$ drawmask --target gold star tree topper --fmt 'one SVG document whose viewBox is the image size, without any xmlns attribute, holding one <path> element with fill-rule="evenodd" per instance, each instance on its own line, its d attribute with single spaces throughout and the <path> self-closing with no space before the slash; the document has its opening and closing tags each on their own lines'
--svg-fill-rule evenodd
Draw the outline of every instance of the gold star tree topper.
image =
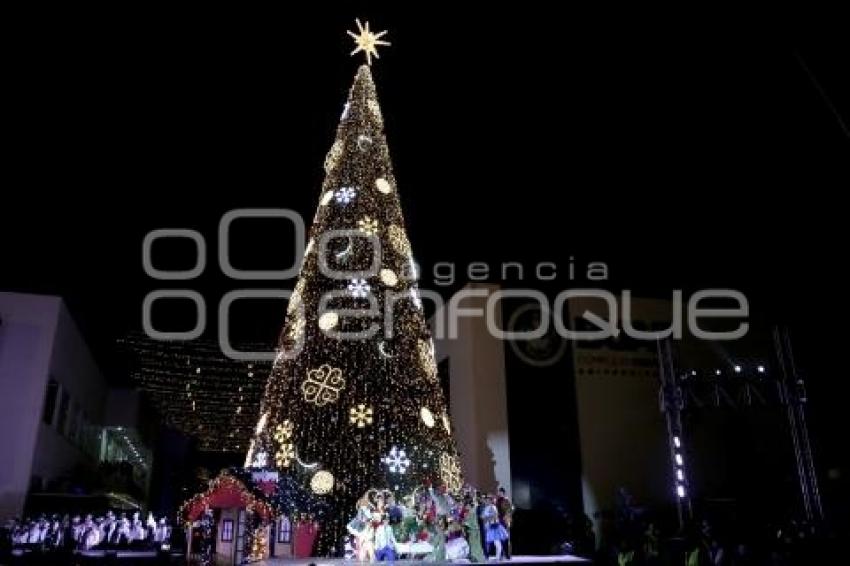
<svg viewBox="0 0 850 566">
<path fill-rule="evenodd" d="M 377 60 L 379 56 L 377 49 L 378 46 L 390 46 L 390 42 L 379 39 L 387 33 L 386 30 L 376 33 L 370 31 L 368 21 L 363 26 L 359 19 L 355 19 L 359 34 L 349 30 L 347 30 L 348 35 L 352 37 L 357 47 L 351 53 L 352 56 L 362 51 L 366 55 L 367 64 L 371 66 L 371 57 L 374 56 Z"/>
</svg>

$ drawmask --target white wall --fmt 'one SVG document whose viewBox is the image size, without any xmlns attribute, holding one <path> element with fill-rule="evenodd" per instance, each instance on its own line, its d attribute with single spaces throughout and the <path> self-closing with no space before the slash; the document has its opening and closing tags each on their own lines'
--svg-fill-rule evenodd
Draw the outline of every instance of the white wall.
<svg viewBox="0 0 850 566">
<path fill-rule="evenodd" d="M 504 342 L 488 333 L 483 316 L 459 319 L 457 339 L 434 339 L 438 363 L 449 357 L 451 412 L 454 428 L 453 434 L 461 454 L 461 462 L 465 481 L 482 490 L 493 492 L 503 486 L 508 494 L 512 493 L 505 376 Z M 462 308 L 485 308 L 487 296 L 466 298 L 458 305 Z M 475 289 L 493 293 L 499 288 L 493 285 L 469 284 L 463 289 Z M 501 309 L 496 309 L 497 323 L 502 328 Z M 436 312 L 434 318 L 446 316 L 446 311 Z"/>
<path fill-rule="evenodd" d="M 3 322 L 0 326 L 0 430 L 6 431 L 0 438 L 0 519 L 21 514 L 29 486 L 33 458 L 41 421 L 42 410 L 50 366 L 54 337 L 58 323 L 61 300 L 56 297 L 28 295 L 0 292 L 0 316 Z"/>
<path fill-rule="evenodd" d="M 68 419 L 76 419 L 78 407 L 84 411 L 90 423 L 102 423 L 107 388 L 106 383 L 67 309 L 58 297 L 0 292 L 0 316 L 4 322 L 0 326 L 0 431 L 14 431 L 0 436 L 0 519 L 22 513 L 31 477 L 35 475 L 47 481 L 64 475 L 80 463 L 90 461 L 76 443 L 59 433 L 56 425 L 59 415 L 59 406 L 63 390 L 69 394 L 71 401 Z M 42 423 L 42 415 L 48 380 L 52 376 L 59 384 L 53 424 Z"/>
</svg>

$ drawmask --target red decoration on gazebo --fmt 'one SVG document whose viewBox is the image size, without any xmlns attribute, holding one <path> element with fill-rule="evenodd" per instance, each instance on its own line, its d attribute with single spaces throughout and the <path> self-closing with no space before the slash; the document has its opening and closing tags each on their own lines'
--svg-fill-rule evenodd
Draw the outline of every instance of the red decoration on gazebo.
<svg viewBox="0 0 850 566">
<path fill-rule="evenodd" d="M 266 502 L 255 497 L 241 481 L 223 472 L 222 474 L 210 482 L 210 486 L 208 490 L 191 498 L 183 504 L 180 514 L 185 520 L 192 522 L 198 519 L 207 508 L 247 508 L 260 516 L 262 520 L 267 521 L 276 515 L 274 509 Z"/>
</svg>

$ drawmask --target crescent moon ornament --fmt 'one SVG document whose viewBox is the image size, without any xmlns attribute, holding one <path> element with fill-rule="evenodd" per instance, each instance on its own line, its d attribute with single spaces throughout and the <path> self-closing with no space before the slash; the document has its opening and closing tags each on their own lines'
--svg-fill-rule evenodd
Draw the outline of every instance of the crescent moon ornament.
<svg viewBox="0 0 850 566">
<path fill-rule="evenodd" d="M 317 467 L 318 466 L 318 462 L 311 463 L 309 464 L 303 462 L 300 458 L 296 450 L 295 454 L 295 458 L 296 460 L 303 468 L 308 469 L 313 469 Z"/>
<path fill-rule="evenodd" d="M 396 357 L 393 353 L 392 355 L 387 353 L 385 348 L 386 346 L 386 342 L 382 341 L 378 343 L 378 349 L 382 357 L 389 359 Z"/>
<path fill-rule="evenodd" d="M 348 243 L 347 247 L 343 250 L 335 254 L 336 259 L 342 259 L 346 257 L 351 251 L 353 243 L 353 242 L 350 236 L 348 238 Z"/>
</svg>

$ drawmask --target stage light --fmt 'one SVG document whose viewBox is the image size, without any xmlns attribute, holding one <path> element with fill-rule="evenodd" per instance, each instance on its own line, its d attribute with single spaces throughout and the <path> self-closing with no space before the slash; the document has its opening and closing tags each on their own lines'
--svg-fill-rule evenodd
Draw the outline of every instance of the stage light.
<svg viewBox="0 0 850 566">
<path fill-rule="evenodd" d="M 678 481 L 684 481 L 684 474 L 682 469 L 680 468 L 676 470 L 676 476 Z"/>
<path fill-rule="evenodd" d="M 684 498 L 686 494 L 684 486 L 678 484 L 677 489 L 677 494 L 679 498 Z"/>
<path fill-rule="evenodd" d="M 696 376 L 697 375 L 697 371 L 695 370 L 691 370 L 691 374 L 692 376 Z"/>
<path fill-rule="evenodd" d="M 736 373 L 741 373 L 742 369 L 742 367 L 741 366 L 736 364 L 734 367 L 735 374 Z"/>
<path fill-rule="evenodd" d="M 678 466 L 682 466 L 683 464 L 683 459 L 681 455 L 682 454 L 676 453 L 674 457 L 675 459 L 675 461 Z"/>
<path fill-rule="evenodd" d="M 680 448 L 681 446 L 681 442 L 679 437 L 678 436 L 674 436 L 673 438 L 673 442 L 676 448 Z"/>
<path fill-rule="evenodd" d="M 721 371 L 720 369 L 716 369 L 715 371 L 715 375 L 719 376 L 721 375 Z"/>
<path fill-rule="evenodd" d="M 757 371 L 760 373 L 765 373 L 766 369 L 764 365 L 760 365 L 758 366 L 757 367 Z"/>
</svg>

